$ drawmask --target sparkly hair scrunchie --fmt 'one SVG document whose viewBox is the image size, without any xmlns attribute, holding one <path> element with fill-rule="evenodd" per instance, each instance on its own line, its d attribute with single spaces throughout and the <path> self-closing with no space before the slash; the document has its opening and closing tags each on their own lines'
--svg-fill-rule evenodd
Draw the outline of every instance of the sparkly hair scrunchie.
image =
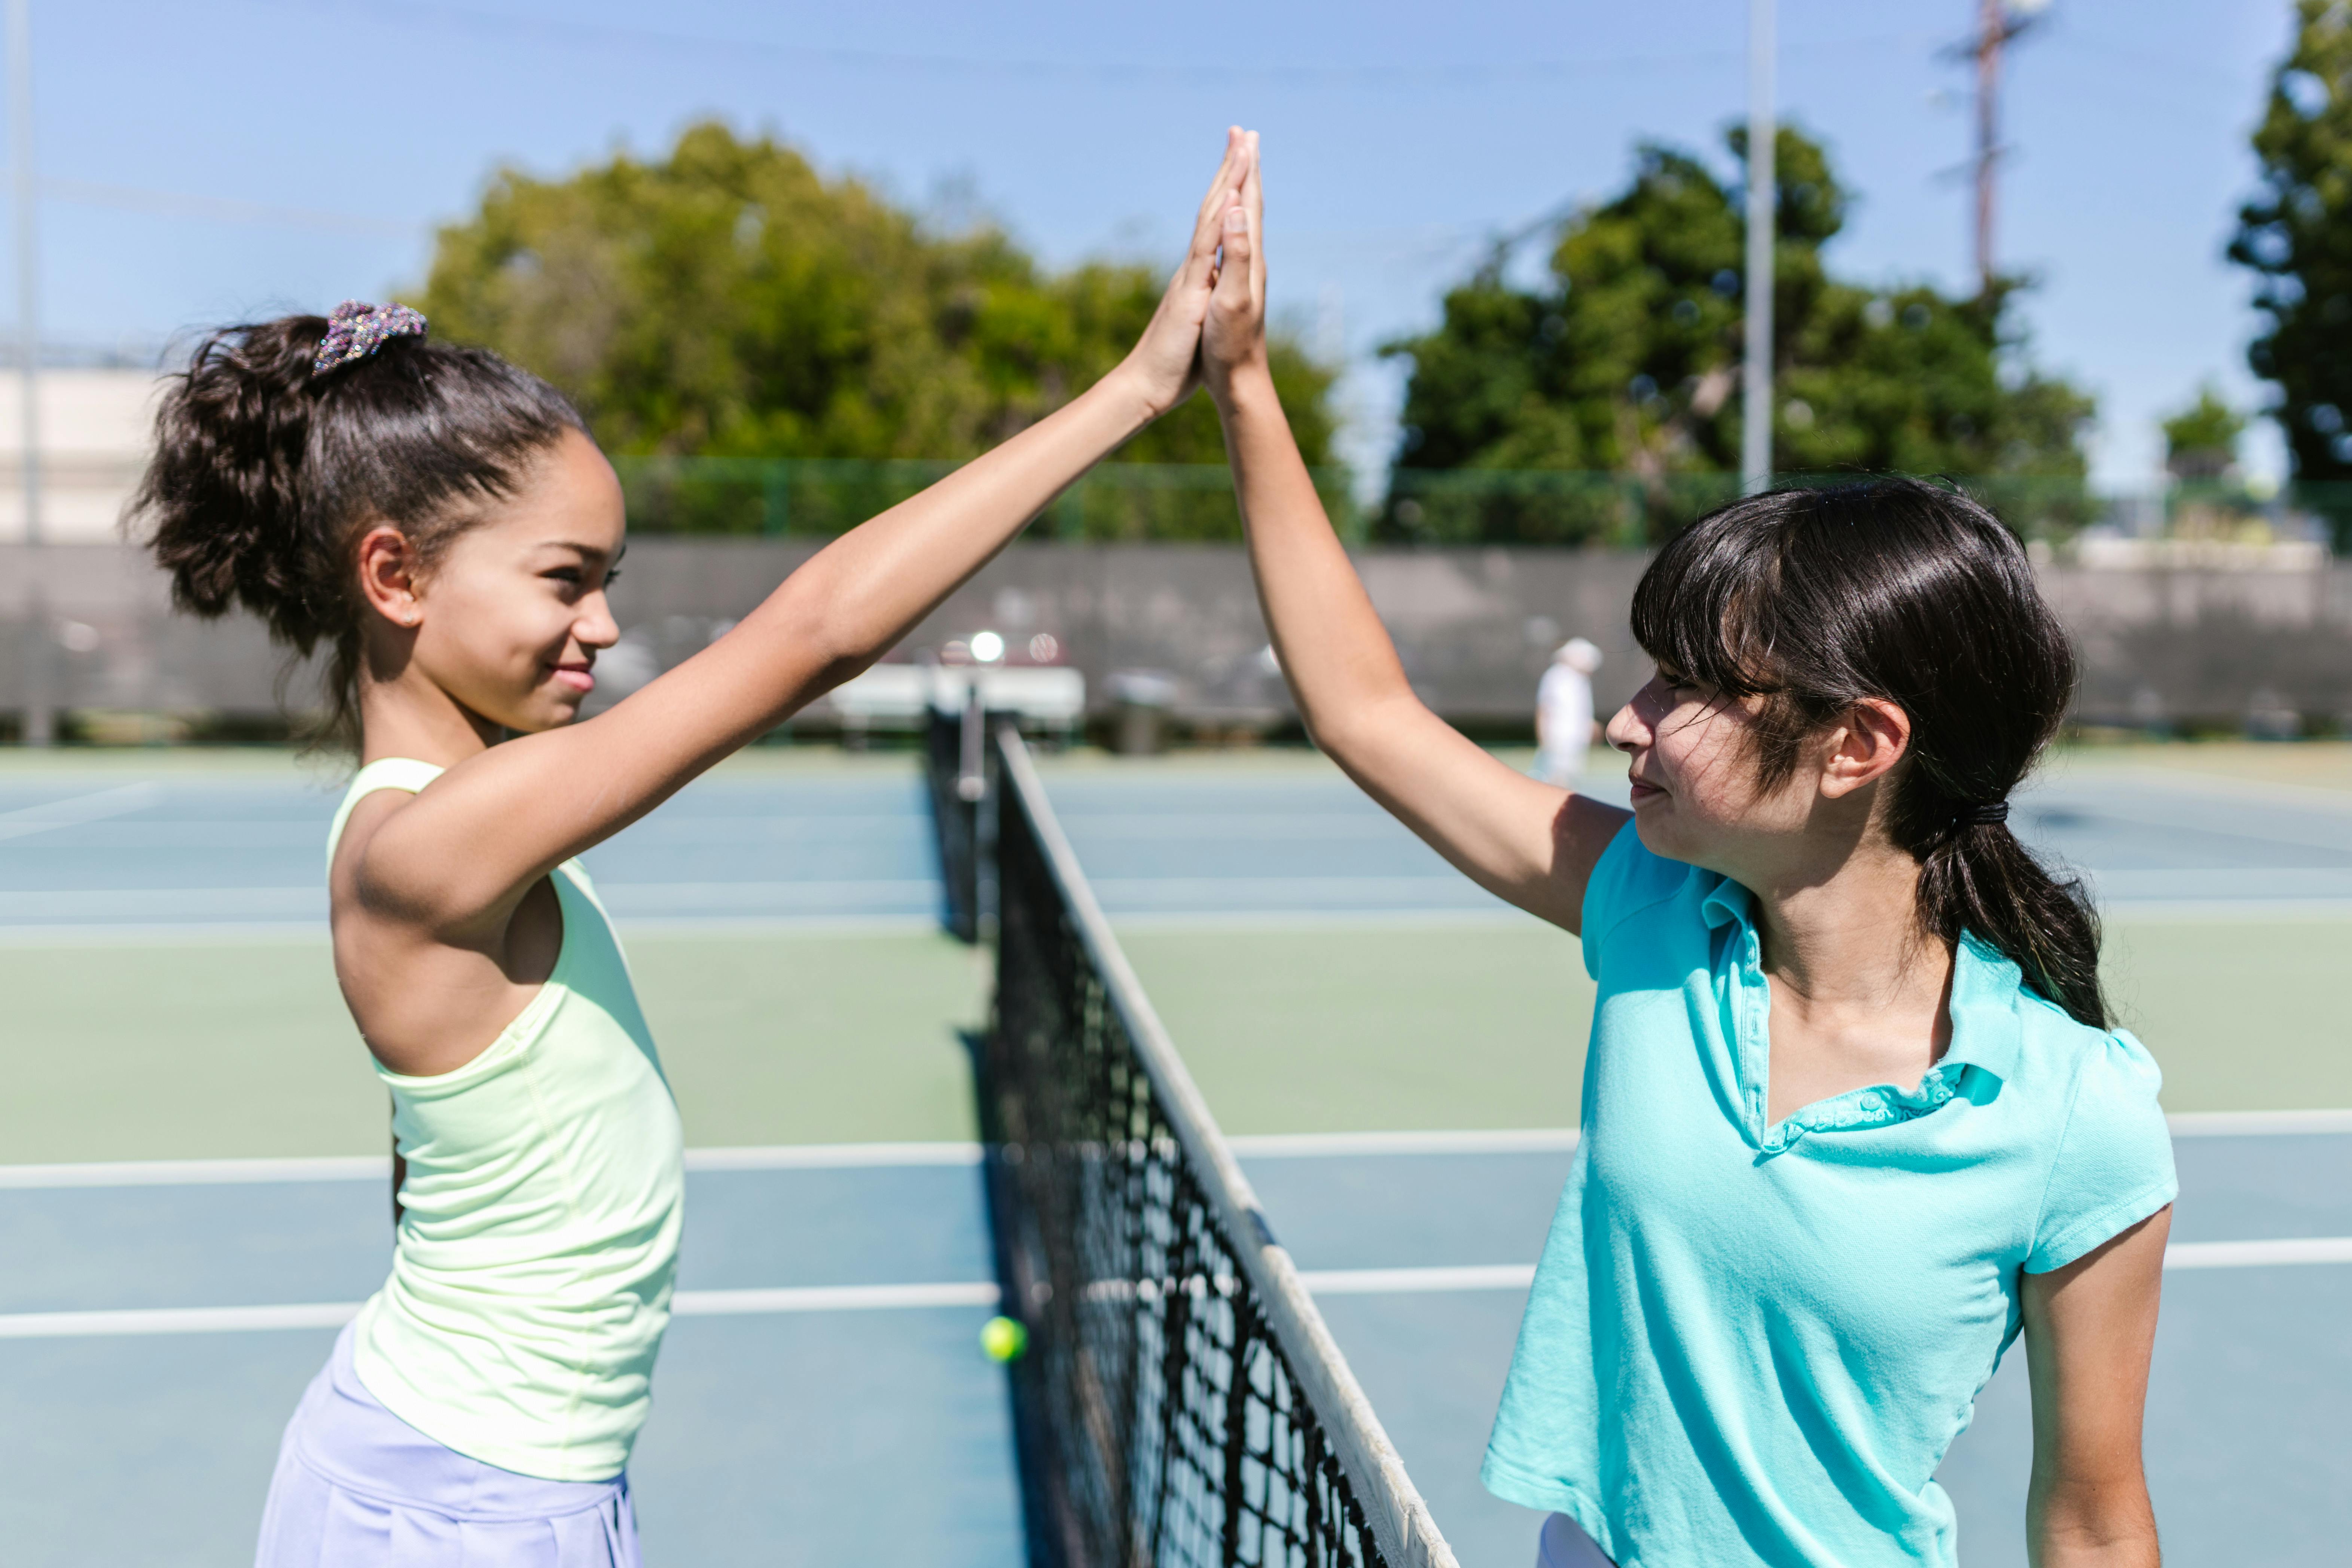
<svg viewBox="0 0 2352 1568">
<path fill-rule="evenodd" d="M 428 329 L 425 318 L 414 309 L 397 304 L 379 306 L 358 300 L 346 300 L 338 305 L 329 318 L 329 328 L 314 359 L 314 375 L 370 357 L 390 340 L 407 335 L 424 336 Z"/>
</svg>

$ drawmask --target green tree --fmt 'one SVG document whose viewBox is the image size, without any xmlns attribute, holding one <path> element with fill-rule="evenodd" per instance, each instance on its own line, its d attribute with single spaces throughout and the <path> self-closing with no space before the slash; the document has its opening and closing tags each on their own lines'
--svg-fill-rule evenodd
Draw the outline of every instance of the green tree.
<svg viewBox="0 0 2352 1568">
<path fill-rule="evenodd" d="M 1412 492 L 1420 470 L 1580 470 L 1622 476 L 1644 499 L 1636 520 L 1654 534 L 1678 525 L 1700 500 L 1725 495 L 1738 465 L 1745 197 L 1691 153 L 1643 143 L 1628 189 L 1563 226 L 1542 287 L 1522 289 L 1506 279 L 1500 254 L 1446 298 L 1439 327 L 1386 350 L 1411 358 L 1401 490 Z M 1775 470 L 1798 474 L 1893 471 L 2048 478 L 2073 490 L 2085 469 L 2076 437 L 2094 405 L 2073 386 L 2019 367 L 2021 345 L 2005 310 L 2014 283 L 1982 300 L 1952 300 L 1924 285 L 1880 289 L 1832 279 L 1821 250 L 1843 227 L 1850 200 L 1820 145 L 1797 130 L 1781 127 L 1777 144 Z M 1419 505 L 1421 521 L 1392 505 L 1383 531 L 1406 537 L 1580 539 L 1623 531 L 1622 485 L 1598 508 L 1542 504 L 1542 486 L 1482 495 L 1430 523 L 1440 484 Z M 1745 162 L 1745 129 L 1727 134 L 1731 154 Z"/>
<path fill-rule="evenodd" d="M 2160 424 L 2167 444 L 2167 470 L 2178 479 L 2209 481 L 2225 477 L 2235 466 L 2237 443 L 2247 425 L 2247 417 L 2222 399 L 2210 382 L 2200 386 L 2197 402 Z"/>
<path fill-rule="evenodd" d="M 779 458 L 961 459 L 978 454 L 1054 410 L 1115 364 L 1140 332 L 1166 283 L 1147 267 L 1097 262 L 1049 273 L 992 225 L 943 234 L 855 178 L 824 179 L 792 147 L 706 122 L 688 129 L 666 159 L 645 163 L 625 155 L 553 182 L 509 168 L 496 174 L 473 217 L 442 230 L 420 305 L 441 335 L 488 345 L 545 375 L 578 402 L 601 444 L 617 454 Z M 1310 462 L 1328 460 L 1330 374 L 1286 336 L 1275 347 L 1276 379 Z M 1125 460 L 1221 463 L 1223 447 L 1213 407 L 1198 397 L 1128 444 Z"/>
<path fill-rule="evenodd" d="M 2243 205 L 2229 255 L 2256 274 L 2255 307 L 2267 318 L 2266 330 L 2249 345 L 2249 363 L 2257 374 L 2277 384 L 2281 397 L 2272 411 L 2284 430 L 2297 479 L 2326 486 L 2324 497 L 2352 476 L 2352 8 L 2339 0 L 2298 0 L 2296 43 L 2275 70 L 2263 115 L 2252 138 L 2262 174 L 2257 195 Z M 2339 548 L 2352 547 L 2352 497 L 2330 507 Z"/>
</svg>

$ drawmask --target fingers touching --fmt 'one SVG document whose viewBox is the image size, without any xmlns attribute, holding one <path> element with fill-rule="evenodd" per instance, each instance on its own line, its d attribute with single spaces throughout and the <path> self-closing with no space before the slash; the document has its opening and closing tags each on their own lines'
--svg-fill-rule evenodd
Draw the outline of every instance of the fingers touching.
<svg viewBox="0 0 2352 1568">
<path fill-rule="evenodd" d="M 1255 307 L 1262 312 L 1265 297 L 1265 261 L 1263 241 L 1264 195 L 1262 183 L 1258 132 L 1249 132 L 1246 138 L 1246 157 L 1242 191 L 1248 233 L 1252 239 L 1251 275 L 1252 295 Z"/>
<path fill-rule="evenodd" d="M 1223 213 L 1238 199 L 1243 177 L 1242 165 L 1247 142 L 1244 133 L 1237 126 L 1229 129 L 1223 159 L 1202 203 L 1184 269 L 1189 280 L 1204 287 L 1213 281 Z"/>
<path fill-rule="evenodd" d="M 1263 205 L 1257 168 L 1257 133 L 1252 132 L 1242 136 L 1236 153 L 1236 182 L 1218 222 L 1222 258 L 1215 283 L 1216 308 L 1229 316 L 1252 318 L 1260 310 L 1264 296 L 1264 262 L 1259 240 Z"/>
<path fill-rule="evenodd" d="M 1223 313 L 1236 324 L 1223 336 L 1243 344 L 1256 331 L 1257 302 L 1264 299 L 1263 263 L 1255 256 L 1256 135 L 1231 127 L 1220 167 L 1201 204 L 1190 248 L 1127 364 L 1154 414 L 1166 411 L 1188 395 L 1202 373 L 1202 332 L 1212 313 Z"/>
</svg>

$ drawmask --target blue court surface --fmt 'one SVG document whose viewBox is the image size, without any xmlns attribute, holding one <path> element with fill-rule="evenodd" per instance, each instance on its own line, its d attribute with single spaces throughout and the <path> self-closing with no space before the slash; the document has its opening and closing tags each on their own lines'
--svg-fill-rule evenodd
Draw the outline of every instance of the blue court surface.
<svg viewBox="0 0 2352 1568">
<path fill-rule="evenodd" d="M 936 1142 L 694 1151 L 679 1305 L 632 1478 L 651 1564 L 1015 1564 L 1023 1553 L 1003 1377 L 975 1345 L 994 1297 L 971 1147 Z M 16 1568 L 247 1563 L 278 1432 L 344 1316 L 381 1281 L 391 1242 L 383 1160 L 358 1158 L 0 1166 L 0 1560 Z M 2352 1114 L 2305 1110 L 2179 1119 L 2181 1185 L 2147 1426 L 2151 1487 L 2174 1563 L 2340 1564 L 2352 1519 Z M 1436 1131 L 1238 1139 L 1247 1173 L 1465 1564 L 1530 1563 L 1536 1518 L 1484 1496 L 1475 1476 L 1532 1265 L 1573 1150 L 1569 1133 Z M 1364 921 L 1435 931 L 1517 919 L 1456 876 L 1311 756 L 1123 765 L 1076 758 L 1047 763 L 1049 788 L 1107 909 L 1121 927 L 1273 929 Z M 289 769 L 106 763 L 0 772 L 0 945 L 268 940 L 319 933 L 321 835 L 334 797 Z M 727 768 L 588 858 L 624 931 L 907 930 L 935 919 L 940 893 L 913 763 L 878 759 Z M 2119 767 L 2064 769 L 2019 807 L 2028 836 L 2086 869 L 2112 909 L 2222 924 L 2256 916 L 2352 921 L 2352 795 Z M 2028 1414 L 2021 1352 L 2008 1359 L 1945 1467 L 1969 1564 L 2021 1564 Z"/>
</svg>

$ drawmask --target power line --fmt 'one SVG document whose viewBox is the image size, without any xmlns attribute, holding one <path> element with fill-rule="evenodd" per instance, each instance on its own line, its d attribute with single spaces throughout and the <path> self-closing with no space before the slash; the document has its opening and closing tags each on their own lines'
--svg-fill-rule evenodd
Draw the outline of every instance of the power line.
<svg viewBox="0 0 2352 1568">
<path fill-rule="evenodd" d="M 1470 88 L 1511 79 L 1540 81 L 1570 77 L 1740 64 L 1747 57 L 1738 47 L 1601 57 L 1395 63 L 1101 61 L 1065 58 L 972 56 L 809 44 L 551 16 L 530 16 L 434 0 L 344 0 L 338 4 L 304 3 L 300 0 L 248 0 L 314 15 L 355 11 L 404 19 L 430 18 L 478 34 L 735 53 L 752 53 L 857 68 L 979 74 L 1076 77 L 1118 80 L 1150 78 L 1214 82 L 1245 79 L 1334 86 L 1452 83 Z M 1910 47 L 1919 40 L 1916 32 L 1861 36 L 1798 51 L 1806 54 L 1836 54 Z"/>
<path fill-rule="evenodd" d="M 164 191 L 95 182 L 43 178 L 37 183 L 39 194 L 46 198 L 131 212 L 237 223 L 274 224 L 363 234 L 413 237 L 427 232 L 433 226 L 425 220 L 392 219 L 327 210 Z"/>
</svg>

